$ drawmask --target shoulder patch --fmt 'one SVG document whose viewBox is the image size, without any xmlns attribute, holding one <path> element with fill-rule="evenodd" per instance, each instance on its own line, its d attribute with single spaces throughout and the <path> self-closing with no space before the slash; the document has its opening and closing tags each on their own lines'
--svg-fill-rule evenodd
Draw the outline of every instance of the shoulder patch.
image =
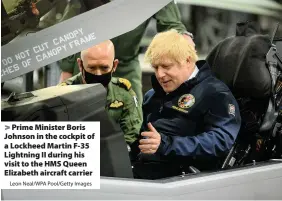
<svg viewBox="0 0 282 201">
<path fill-rule="evenodd" d="M 109 107 L 112 108 L 118 108 L 123 106 L 124 105 L 123 102 L 115 100 L 115 101 L 111 103 Z"/>
<path fill-rule="evenodd" d="M 234 116 L 235 116 L 235 106 L 232 104 L 228 104 L 228 113 Z"/>
<path fill-rule="evenodd" d="M 193 106 L 195 102 L 195 97 L 191 94 L 185 94 L 181 96 L 178 101 L 178 106 L 181 108 L 189 108 Z"/>
<path fill-rule="evenodd" d="M 119 83 L 120 83 L 125 87 L 126 87 L 127 90 L 130 90 L 131 86 L 131 85 L 130 81 L 124 78 L 120 78 L 118 79 Z"/>
</svg>

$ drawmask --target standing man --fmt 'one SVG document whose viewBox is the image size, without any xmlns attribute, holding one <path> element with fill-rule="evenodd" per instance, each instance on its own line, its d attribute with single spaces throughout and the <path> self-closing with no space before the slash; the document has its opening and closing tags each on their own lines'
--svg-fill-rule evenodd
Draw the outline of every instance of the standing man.
<svg viewBox="0 0 282 201">
<path fill-rule="evenodd" d="M 112 39 L 116 50 L 116 57 L 119 61 L 119 68 L 115 71 L 113 75 L 119 77 L 123 77 L 127 79 L 132 83 L 132 87 L 141 103 L 143 99 L 142 86 L 142 72 L 138 57 L 141 40 L 150 21 L 150 18 L 136 28 L 131 31 L 119 36 Z M 174 1 L 170 3 L 154 15 L 153 14 L 152 18 L 156 19 L 157 27 L 157 31 L 160 32 L 171 29 L 175 29 L 186 37 L 190 44 L 195 45 L 192 39 L 192 34 L 186 31 L 185 25 L 181 21 L 181 16 L 178 8 Z M 60 82 L 78 73 L 79 71 L 78 67 L 75 62 L 77 57 L 79 57 L 79 53 L 66 58 L 62 60 L 60 67 L 62 71 Z"/>
<path fill-rule="evenodd" d="M 81 72 L 59 84 L 62 86 L 67 85 L 101 83 L 107 90 L 107 98 L 105 107 L 110 117 L 111 117 L 119 124 L 121 128 L 124 133 L 125 140 L 128 145 L 130 145 L 136 140 L 139 135 L 140 128 L 142 123 L 142 114 L 141 107 L 137 100 L 135 92 L 132 90 L 131 83 L 127 80 L 122 78 L 112 77 L 113 72 L 115 72 L 118 65 L 118 61 L 115 57 L 114 46 L 112 42 L 108 40 L 92 47 L 81 52 L 81 58 L 77 58 L 77 63 Z"/>
<path fill-rule="evenodd" d="M 195 50 L 184 37 L 174 30 L 156 34 L 145 55 L 145 59 L 151 64 L 156 74 L 152 76 L 152 89 L 145 94 L 143 105 L 144 120 L 142 126 L 141 133 L 142 139 L 137 142 L 139 150 L 138 161 L 134 165 L 134 173 L 137 178 L 155 179 L 172 176 L 179 175 L 183 172 L 188 172 L 191 165 L 201 170 L 211 169 L 216 168 L 217 162 L 228 153 L 234 143 L 239 131 L 241 123 L 241 119 L 237 103 L 231 92 L 227 86 L 212 75 L 208 64 L 204 61 L 197 61 L 198 57 Z"/>
</svg>

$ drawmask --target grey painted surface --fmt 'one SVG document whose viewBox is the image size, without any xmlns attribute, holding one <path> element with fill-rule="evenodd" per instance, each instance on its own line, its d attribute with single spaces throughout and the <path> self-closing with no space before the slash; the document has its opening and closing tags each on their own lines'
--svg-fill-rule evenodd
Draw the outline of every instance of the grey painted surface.
<svg viewBox="0 0 282 201">
<path fill-rule="evenodd" d="M 258 167 L 254 166 L 250 168 L 230 171 L 225 171 L 212 174 L 205 174 L 196 176 L 176 177 L 164 180 L 154 181 L 127 179 L 109 178 L 101 177 L 101 189 L 97 190 L 2 190 L 4 200 L 87 200 L 132 199 L 184 199 L 282 199 L 282 192 L 281 188 L 282 176 L 282 163 L 270 164 Z"/>
</svg>

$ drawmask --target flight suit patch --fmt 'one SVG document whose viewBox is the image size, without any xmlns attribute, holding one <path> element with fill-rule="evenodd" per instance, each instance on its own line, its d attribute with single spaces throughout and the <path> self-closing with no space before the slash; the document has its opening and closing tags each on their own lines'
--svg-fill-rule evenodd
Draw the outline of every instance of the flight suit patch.
<svg viewBox="0 0 282 201">
<path fill-rule="evenodd" d="M 112 108 L 118 108 L 123 106 L 124 105 L 123 102 L 115 100 L 115 101 L 111 103 L 109 107 Z"/>
<path fill-rule="evenodd" d="M 234 116 L 235 116 L 235 106 L 232 104 L 228 104 L 229 112 L 228 110 L 229 114 L 230 114 Z"/>
<path fill-rule="evenodd" d="M 181 96 L 178 101 L 178 106 L 181 108 L 189 108 L 194 105 L 195 101 L 195 97 L 191 94 L 185 94 Z"/>
<path fill-rule="evenodd" d="M 183 109 L 176 106 L 172 106 L 172 108 L 179 111 L 184 113 L 188 113 L 188 111 Z"/>
<path fill-rule="evenodd" d="M 131 84 L 129 80 L 123 78 L 119 78 L 119 83 L 123 84 L 125 86 L 127 90 L 130 90 L 131 86 Z"/>
</svg>

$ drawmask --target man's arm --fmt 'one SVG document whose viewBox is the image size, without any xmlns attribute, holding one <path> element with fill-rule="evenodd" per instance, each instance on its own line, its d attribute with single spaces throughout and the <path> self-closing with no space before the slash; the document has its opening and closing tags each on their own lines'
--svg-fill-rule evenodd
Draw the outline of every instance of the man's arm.
<svg viewBox="0 0 282 201">
<path fill-rule="evenodd" d="M 125 102 L 121 116 L 120 121 L 120 126 L 122 130 L 124 133 L 125 141 L 130 145 L 138 139 L 139 134 L 141 126 L 143 121 L 141 105 L 142 104 L 138 103 L 137 97 L 135 93 L 132 89 L 130 89 L 128 94 L 124 96 L 125 98 Z"/>
<path fill-rule="evenodd" d="M 151 135 L 152 140 L 156 141 L 160 141 L 159 147 L 151 144 L 150 145 L 150 149 L 153 149 L 153 151 L 148 150 L 147 145 L 140 148 L 146 149 L 144 153 L 154 153 L 154 149 L 156 149 L 156 152 L 164 155 L 168 155 L 172 153 L 179 156 L 218 156 L 230 150 L 236 139 L 241 125 L 241 119 L 238 106 L 234 98 L 229 93 L 225 92 L 221 92 L 220 94 L 217 94 L 212 97 L 212 101 L 214 102 L 214 108 L 213 106 L 204 117 L 204 125 L 206 131 L 196 136 L 189 137 L 173 136 L 167 136 L 163 134 L 155 135 L 152 133 L 157 132 L 153 127 L 150 128 L 151 132 L 149 132 L 145 135 L 149 136 Z"/>
<path fill-rule="evenodd" d="M 182 33 L 186 31 L 187 31 L 185 25 L 182 23 L 181 18 L 180 12 L 176 4 L 173 1 L 156 13 L 153 17 L 156 19 L 157 23 L 157 30 L 158 32 L 162 32 L 171 29 L 175 29 L 179 32 Z"/>
<path fill-rule="evenodd" d="M 209 112 L 205 115 L 204 119 L 205 127 L 206 132 L 204 132 L 196 136 L 190 137 L 169 137 L 161 134 L 161 145 L 158 151 L 165 155 L 167 155 L 172 152 L 174 152 L 178 155 L 185 156 L 217 156 L 230 150 L 236 139 L 241 125 L 241 119 L 238 106 L 235 100 L 229 93 L 222 92 L 219 94 L 215 94 L 212 98 L 214 105 Z"/>
<path fill-rule="evenodd" d="M 176 4 L 173 1 L 156 13 L 156 14 L 152 17 L 156 19 L 157 23 L 157 30 L 158 32 L 162 32 L 167 30 L 174 29 L 185 36 L 189 42 L 195 46 L 194 42 L 193 41 L 193 35 L 187 31 L 187 30 L 185 26 L 182 22 L 181 19 L 181 15 L 179 10 Z"/>
<path fill-rule="evenodd" d="M 143 100 L 143 104 L 141 108 L 140 109 L 143 116 L 142 115 L 142 120 L 140 128 L 140 131 L 138 132 L 138 137 L 134 143 L 132 144 L 131 145 L 131 154 L 133 159 L 136 159 L 137 156 L 140 152 L 140 150 L 138 146 L 139 145 L 139 141 L 142 137 L 139 133 L 140 133 L 147 130 L 146 120 L 144 119 L 148 118 L 146 116 L 146 108 L 144 108 L 144 105 L 147 103 L 154 93 L 154 90 L 152 89 L 145 93 Z"/>
<path fill-rule="evenodd" d="M 80 55 L 80 53 L 75 53 L 77 54 L 71 55 L 59 61 L 58 63 L 61 70 L 62 71 L 60 76 L 59 83 L 60 83 L 73 76 L 76 69 L 75 70 L 77 59 Z"/>
<path fill-rule="evenodd" d="M 66 80 L 67 79 L 68 79 L 73 76 L 73 74 L 69 72 L 65 72 L 63 71 L 60 76 L 59 83 L 60 83 Z"/>
</svg>

